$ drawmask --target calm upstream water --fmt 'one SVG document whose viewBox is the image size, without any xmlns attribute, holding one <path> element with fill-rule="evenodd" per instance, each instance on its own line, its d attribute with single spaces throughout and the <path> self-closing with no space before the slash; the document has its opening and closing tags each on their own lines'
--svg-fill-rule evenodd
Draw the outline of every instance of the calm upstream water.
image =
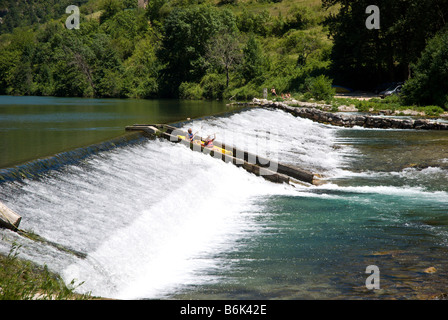
<svg viewBox="0 0 448 320">
<path fill-rule="evenodd" d="M 51 170 L 37 178 L 0 183 L 0 200 L 23 216 L 21 227 L 84 255 L 80 257 L 45 243 L 31 241 L 7 230 L 0 230 L 0 252 L 8 253 L 13 243 L 21 244 L 20 256 L 47 266 L 62 275 L 66 282 L 83 282 L 78 291 L 106 297 L 126 299 L 427 299 L 447 292 L 448 232 L 448 132 L 383 130 L 338 128 L 295 117 L 282 111 L 256 108 L 213 117 L 196 119 L 180 125 L 185 129 L 189 127 L 203 135 L 215 133 L 220 141 L 322 174 L 325 184 L 310 187 L 273 184 L 234 166 L 190 150 L 184 146 L 160 140 L 144 140 L 90 156 L 82 161 Z M 22 128 L 28 127 L 29 132 L 57 128 L 56 132 L 49 130 L 33 143 L 44 149 L 46 144 L 55 144 L 59 135 L 66 135 L 69 144 L 42 153 L 58 152 L 117 136 L 126 125 L 141 122 L 173 122 L 226 110 L 223 103 L 155 101 L 82 100 L 82 106 L 77 99 L 30 98 L 35 107 L 23 105 L 22 98 L 10 98 L 9 105 L 0 105 L 0 114 L 2 151 L 13 155 L 2 163 L 15 163 L 27 158 L 20 153 L 15 157 L 15 146 L 23 150 L 20 142 L 27 143 Z M 380 271 L 380 290 L 368 290 L 365 285 L 368 265 L 376 265 Z M 65 110 L 64 117 L 58 118 L 59 110 Z M 435 268 L 436 272 L 424 272 L 429 267 Z M 14 102 L 20 112 L 14 113 Z"/>
<path fill-rule="evenodd" d="M 6 167 L 80 147 L 87 146 L 123 135 L 125 126 L 137 123 L 167 123 L 225 112 L 232 109 L 221 102 L 201 102 L 169 100 L 141 100 L 95 99 L 43 97 L 22 97 L 0 96 L 0 168 Z"/>
</svg>

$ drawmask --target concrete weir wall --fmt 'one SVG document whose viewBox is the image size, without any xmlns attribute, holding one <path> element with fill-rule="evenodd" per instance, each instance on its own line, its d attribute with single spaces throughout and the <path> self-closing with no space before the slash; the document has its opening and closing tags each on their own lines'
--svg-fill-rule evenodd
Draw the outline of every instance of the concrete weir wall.
<svg viewBox="0 0 448 320">
<path fill-rule="evenodd" d="M 350 127 L 359 126 L 369 128 L 394 129 L 410 129 L 433 130 L 448 130 L 448 123 L 442 123 L 425 119 L 404 119 L 385 117 L 380 117 L 372 115 L 352 114 L 337 113 L 329 112 L 313 107 L 292 106 L 281 102 L 274 102 L 262 99 L 253 99 L 253 105 L 272 108 L 280 109 L 300 117 L 310 119 L 321 123 L 325 123 L 337 126 Z"/>
<path fill-rule="evenodd" d="M 320 175 L 304 170 L 295 166 L 285 164 L 262 157 L 220 142 L 214 140 L 214 145 L 225 150 L 225 152 L 221 152 L 212 150 L 186 140 L 178 138 L 178 135 L 187 136 L 186 132 L 172 126 L 161 124 L 133 124 L 135 125 L 126 127 L 126 131 L 143 131 L 148 137 L 157 136 L 176 143 L 182 143 L 192 150 L 204 153 L 226 162 L 230 162 L 235 165 L 243 168 L 247 171 L 273 182 L 282 183 L 289 183 L 310 185 L 322 183 Z M 194 140 L 203 138 L 196 136 Z"/>
</svg>

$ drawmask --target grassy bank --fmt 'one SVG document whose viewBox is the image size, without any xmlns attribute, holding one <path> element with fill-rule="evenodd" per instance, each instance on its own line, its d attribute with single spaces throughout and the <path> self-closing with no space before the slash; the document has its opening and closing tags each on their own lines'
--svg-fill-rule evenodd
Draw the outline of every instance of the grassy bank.
<svg viewBox="0 0 448 320">
<path fill-rule="evenodd" d="M 387 115 L 404 116 L 429 117 L 428 118 L 448 117 L 448 111 L 439 106 L 427 106 L 405 105 L 403 104 L 398 96 L 390 96 L 383 99 L 378 97 L 370 98 L 338 97 L 330 97 L 325 100 L 321 100 L 313 98 L 310 95 L 298 93 L 293 93 L 289 102 L 290 104 L 292 99 L 302 102 L 308 102 L 315 103 L 318 108 L 320 104 L 323 109 L 327 109 L 332 112 L 343 111 L 357 112 L 377 114 L 380 113 Z M 275 97 L 271 96 L 267 99 L 279 102 L 288 101 L 280 97 Z"/>
<path fill-rule="evenodd" d="M 8 255 L 0 255 L 0 300 L 86 300 L 95 299 L 89 294 L 78 294 L 73 291 L 81 284 L 75 284 L 73 280 L 68 286 L 64 283 L 60 276 L 50 272 L 46 266 L 42 267 L 25 260 L 19 258 L 20 246 L 13 245 Z"/>
<path fill-rule="evenodd" d="M 438 117 L 447 112 L 444 109 L 438 106 L 417 106 L 413 105 L 409 106 L 401 103 L 399 97 L 391 96 L 384 99 L 379 98 L 375 98 L 364 100 L 349 98 L 334 98 L 333 103 L 334 107 L 337 108 L 341 106 L 352 106 L 360 112 L 372 112 L 376 113 L 385 111 L 390 114 L 399 115 L 411 115 L 415 116 Z"/>
</svg>

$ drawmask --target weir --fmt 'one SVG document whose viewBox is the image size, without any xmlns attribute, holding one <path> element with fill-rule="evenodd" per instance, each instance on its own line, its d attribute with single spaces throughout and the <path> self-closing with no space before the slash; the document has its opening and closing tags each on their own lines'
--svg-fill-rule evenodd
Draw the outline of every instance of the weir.
<svg viewBox="0 0 448 320">
<path fill-rule="evenodd" d="M 57 154 L 49 157 L 32 161 L 9 168 L 0 168 L 0 184 L 10 181 L 19 181 L 27 178 L 32 179 L 37 178 L 41 175 L 51 170 L 56 170 L 68 164 L 74 164 L 89 156 L 115 148 L 119 146 L 138 143 L 145 139 L 140 133 L 133 133 L 124 135 L 108 141 Z M 0 228 L 6 228 L 20 233 L 29 237 L 29 233 L 18 228 L 23 217 L 0 202 Z M 75 252 L 60 245 L 49 241 L 40 236 L 33 234 L 32 239 L 44 242 L 64 251 L 73 253 L 78 256 L 83 256 L 83 253 Z"/>
<path fill-rule="evenodd" d="M 132 144 L 136 144 L 140 142 L 144 139 L 138 132 L 133 134 L 128 134 L 103 142 L 60 153 L 54 155 L 24 163 L 8 168 L 0 168 L 0 184 L 10 181 L 16 181 L 26 179 L 34 179 L 51 170 L 56 170 L 64 166 L 77 163 L 90 156 L 122 146 Z"/>
<path fill-rule="evenodd" d="M 201 146 L 200 141 L 203 139 L 199 136 L 195 136 L 193 143 L 187 140 L 187 132 L 175 127 L 164 124 L 135 124 L 124 129 L 127 131 L 141 131 L 148 137 L 152 137 L 157 136 L 176 143 L 181 143 L 194 151 L 205 153 L 215 158 L 220 159 L 225 162 L 229 162 L 269 181 L 280 183 L 314 185 L 319 184 L 319 175 L 294 166 L 280 163 L 237 148 L 217 141 L 212 142 L 218 148 L 212 149 Z"/>
</svg>

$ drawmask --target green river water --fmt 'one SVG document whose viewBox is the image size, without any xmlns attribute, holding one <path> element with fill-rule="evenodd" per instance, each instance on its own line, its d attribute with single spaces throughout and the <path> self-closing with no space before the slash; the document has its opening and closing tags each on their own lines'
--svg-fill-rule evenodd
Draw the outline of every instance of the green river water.
<svg viewBox="0 0 448 320">
<path fill-rule="evenodd" d="M 184 129 L 191 127 L 204 133 L 217 133 L 217 140 L 275 157 L 282 161 L 322 174 L 324 185 L 309 187 L 273 184 L 234 166 L 166 141 L 147 139 L 87 157 L 81 162 L 62 166 L 44 173 L 40 177 L 0 183 L 0 200 L 23 216 L 21 228 L 30 230 L 49 240 L 85 254 L 85 258 L 79 258 L 50 246 L 25 239 L 8 230 L 0 230 L 0 252 L 7 253 L 13 242 L 22 244 L 21 255 L 38 263 L 47 265 L 69 283 L 73 278 L 85 282 L 78 290 L 100 296 L 125 299 L 425 299 L 444 296 L 448 290 L 448 132 L 405 130 L 383 130 L 333 127 L 298 118 L 279 110 L 257 108 L 233 110 L 221 102 L 72 99 L 37 97 L 0 97 L 0 169 L 114 138 L 124 134 L 124 127 L 136 123 L 166 123 L 193 120 L 179 125 Z M 366 288 L 366 268 L 371 265 L 379 267 L 380 289 Z"/>
</svg>

